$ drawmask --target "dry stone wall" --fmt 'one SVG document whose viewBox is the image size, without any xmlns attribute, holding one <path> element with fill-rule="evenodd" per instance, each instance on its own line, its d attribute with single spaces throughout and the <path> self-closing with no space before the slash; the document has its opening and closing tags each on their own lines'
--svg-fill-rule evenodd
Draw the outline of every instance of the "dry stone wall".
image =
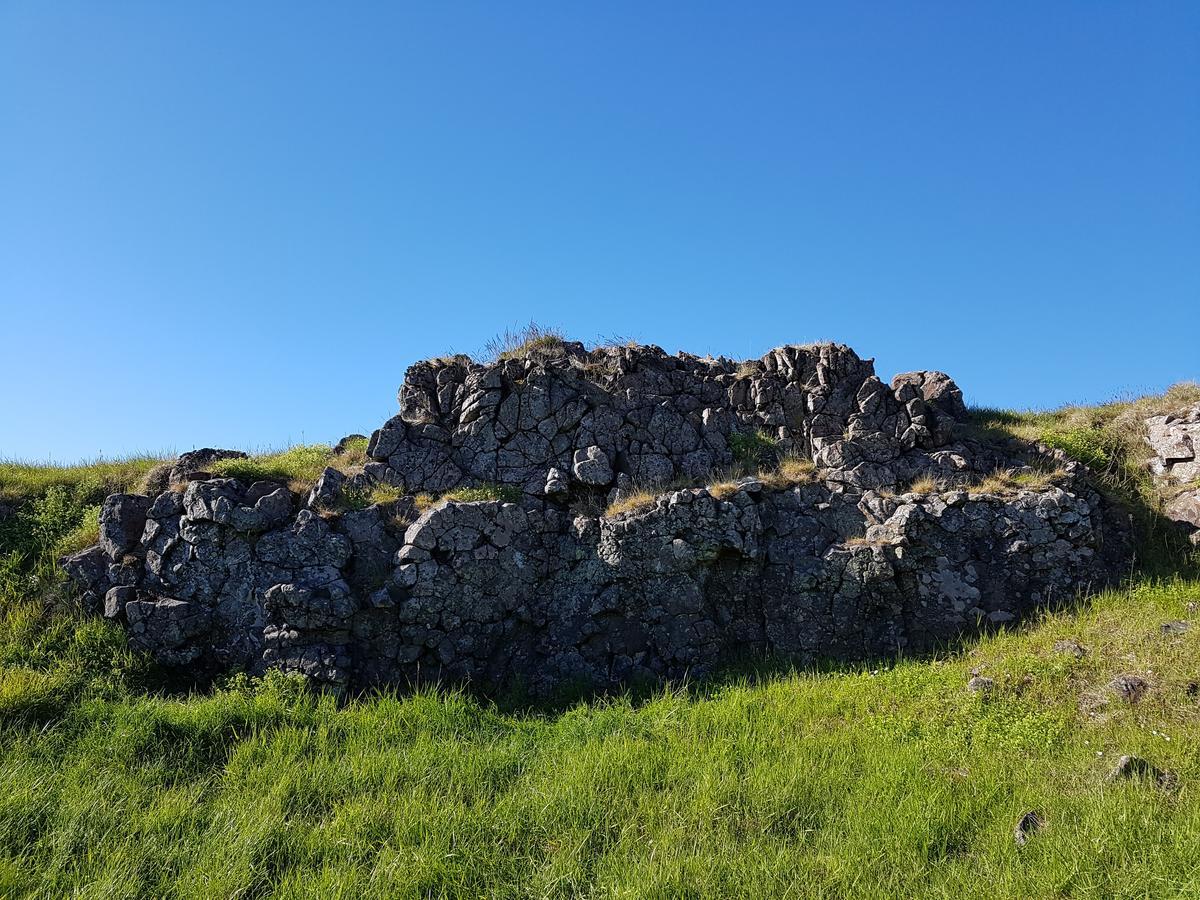
<svg viewBox="0 0 1200 900">
<path fill-rule="evenodd" d="M 802 662 L 924 652 L 965 633 L 1007 622 L 1113 578 L 1129 559 L 1127 522 L 1093 490 L 1083 469 L 1050 452 L 1012 442 L 990 443 L 969 437 L 961 392 L 942 372 L 908 373 L 884 385 L 868 361 L 841 344 L 783 347 L 744 364 L 634 346 L 594 350 L 570 344 L 485 366 L 461 357 L 411 366 L 399 394 L 400 412 L 371 436 L 365 470 L 347 476 L 329 469 L 309 495 L 298 497 L 282 484 L 197 476 L 194 467 L 155 496 L 115 495 L 101 509 L 101 543 L 63 561 L 90 605 L 124 624 L 134 645 L 198 674 L 278 667 L 336 687 L 462 680 L 488 690 L 514 684 L 542 694 L 569 683 L 607 689 L 638 680 L 695 676 L 747 656 L 778 656 Z M 972 487 L 984 474 L 1033 465 L 1062 468 L 1053 486 L 988 494 Z M 374 483 L 402 487 L 401 500 L 333 514 L 342 491 Z M 813 475 L 724 477 L 734 466 L 769 468 L 779 453 L 811 459 Z M 414 496 L 494 484 L 503 500 L 438 502 L 419 512 Z M 647 488 L 655 499 L 620 514 L 604 515 L 605 505 Z M 912 493 L 904 487 L 926 475 L 939 486 Z"/>
</svg>

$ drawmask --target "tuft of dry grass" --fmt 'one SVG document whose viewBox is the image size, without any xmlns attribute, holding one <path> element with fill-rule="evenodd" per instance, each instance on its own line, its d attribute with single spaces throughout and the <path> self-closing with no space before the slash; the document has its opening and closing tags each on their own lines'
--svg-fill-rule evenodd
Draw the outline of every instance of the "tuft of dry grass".
<svg viewBox="0 0 1200 900">
<path fill-rule="evenodd" d="M 978 493 L 1003 495 L 1015 493 L 1021 490 L 1043 491 L 1049 488 L 1066 476 L 1063 469 L 1019 472 L 1012 469 L 1002 469 L 994 472 L 968 487 Z"/>
<path fill-rule="evenodd" d="M 817 468 L 812 461 L 796 454 L 789 454 L 781 459 L 776 469 L 759 475 L 760 480 L 768 487 L 780 489 L 813 482 L 817 480 Z"/>
<path fill-rule="evenodd" d="M 652 507 L 660 494 L 646 489 L 638 489 L 622 496 L 608 506 L 604 513 L 605 517 L 610 518 L 636 511 L 644 510 Z"/>
<path fill-rule="evenodd" d="M 413 497 L 413 504 L 418 513 L 423 513 L 435 506 L 439 502 L 439 498 L 435 494 L 428 492 L 420 492 Z"/>
<path fill-rule="evenodd" d="M 380 483 L 373 486 L 368 493 L 369 505 L 394 502 L 400 499 L 404 496 L 404 491 L 400 488 L 394 485 Z"/>
<path fill-rule="evenodd" d="M 722 500 L 727 499 L 735 494 L 741 488 L 742 484 L 740 481 L 727 479 L 718 481 L 707 485 L 706 488 L 709 494 L 715 499 Z"/>
<path fill-rule="evenodd" d="M 557 329 L 545 327 L 531 321 L 528 325 L 514 330 L 508 329 L 487 342 L 484 348 L 484 355 L 494 363 L 508 359 L 521 359 L 536 355 L 547 356 L 560 355 L 567 338 Z"/>
<path fill-rule="evenodd" d="M 943 488 L 940 481 L 932 476 L 928 475 L 924 475 L 916 479 L 908 485 L 905 492 L 923 495 L 931 494 L 939 491 Z"/>
</svg>

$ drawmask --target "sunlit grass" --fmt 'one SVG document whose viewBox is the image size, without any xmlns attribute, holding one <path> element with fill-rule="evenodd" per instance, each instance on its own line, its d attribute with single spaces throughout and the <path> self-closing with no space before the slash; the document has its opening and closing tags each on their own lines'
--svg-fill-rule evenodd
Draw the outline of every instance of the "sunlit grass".
<svg viewBox="0 0 1200 900">
<path fill-rule="evenodd" d="M 1187 605 L 1200 583 L 1179 582 L 1099 596 L 1075 613 L 1053 614 L 1026 631 L 996 635 L 939 660 L 884 663 L 820 673 L 795 672 L 524 711 L 451 692 L 370 695 L 344 705 L 299 691 L 288 678 L 240 679 L 211 695 L 172 699 L 138 692 L 134 657 L 121 656 L 114 626 L 97 622 L 86 637 L 73 637 L 75 624 L 35 617 L 20 605 L 0 622 L 0 895 L 240 896 L 502 896 L 761 897 L 820 896 L 924 897 L 1175 896 L 1196 878 L 1200 857 L 1200 708 L 1187 687 L 1200 669 L 1200 626 L 1164 635 L 1161 622 L 1196 617 Z M 1147 782 L 1107 784 L 1106 774 L 1121 753 L 1136 753 L 1178 774 L 1181 787 L 1167 794 Z M 1124 671 L 1149 678 L 1152 690 L 1136 707 L 1116 698 L 1083 712 L 1078 701 Z M 1040 811 L 1048 826 L 1019 851 L 1011 840 L 1014 824 L 1030 808 Z M 964 690 L 972 671 L 983 671 L 997 684 L 985 698 Z M 1082 659 L 1052 649 L 1067 637 L 1088 648 Z M 102 675 L 92 670 L 99 649 L 116 659 Z"/>
</svg>

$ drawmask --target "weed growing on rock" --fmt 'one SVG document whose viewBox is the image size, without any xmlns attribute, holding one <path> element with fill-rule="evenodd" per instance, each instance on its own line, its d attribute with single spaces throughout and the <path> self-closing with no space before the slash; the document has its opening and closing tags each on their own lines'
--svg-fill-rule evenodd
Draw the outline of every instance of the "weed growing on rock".
<svg viewBox="0 0 1200 900">
<path fill-rule="evenodd" d="M 778 456 L 779 439 L 760 429 L 747 431 L 733 432 L 729 437 L 729 443 L 736 464 L 745 471 L 752 471 L 764 466 L 770 466 Z"/>
<path fill-rule="evenodd" d="M 560 355 L 565 341 L 564 335 L 556 329 L 541 326 L 531 321 L 527 326 L 513 330 L 507 330 L 488 341 L 484 348 L 484 356 L 492 361 L 523 358 L 534 355 Z"/>
</svg>

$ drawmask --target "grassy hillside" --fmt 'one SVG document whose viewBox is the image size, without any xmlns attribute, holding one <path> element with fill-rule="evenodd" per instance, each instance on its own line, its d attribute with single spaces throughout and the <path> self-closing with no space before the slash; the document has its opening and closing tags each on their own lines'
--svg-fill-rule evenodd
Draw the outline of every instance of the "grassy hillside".
<svg viewBox="0 0 1200 900">
<path fill-rule="evenodd" d="M 976 427 L 1047 439 L 1076 456 L 1107 447 L 1106 482 L 1142 510 L 1146 569 L 1130 586 L 930 659 L 826 671 L 770 671 L 656 693 L 532 708 L 489 703 L 455 693 L 368 696 L 339 707 L 285 677 L 235 678 L 207 695 L 177 694 L 152 665 L 127 650 L 118 627 L 78 616 L 48 563 L 59 549 L 86 540 L 99 472 L 0 466 L 0 496 L 15 509 L 0 526 L 5 575 L 0 590 L 0 896 L 175 897 L 1185 897 L 1200 896 L 1200 579 L 1193 557 L 1155 522 L 1153 491 L 1141 475 L 1123 409 L 1096 415 L 980 413 Z M 1107 776 L 1122 754 L 1137 754 L 1171 774 L 1164 787 L 1148 776 L 1110 782 Z M 1031 810 L 1045 823 L 1020 848 L 1013 828 Z M 112 479 L 133 484 L 153 461 L 137 461 Z M 1139 676 L 1145 687 L 1123 692 L 1109 685 L 1119 675 Z"/>
</svg>

